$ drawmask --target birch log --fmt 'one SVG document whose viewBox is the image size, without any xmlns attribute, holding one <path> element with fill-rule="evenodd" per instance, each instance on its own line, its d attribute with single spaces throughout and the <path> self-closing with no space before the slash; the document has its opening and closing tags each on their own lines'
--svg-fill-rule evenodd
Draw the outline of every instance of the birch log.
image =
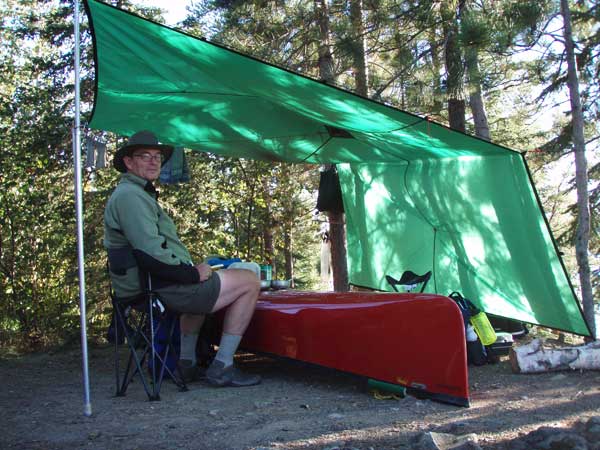
<svg viewBox="0 0 600 450">
<path fill-rule="evenodd" d="M 513 372 L 518 373 L 536 373 L 566 370 L 600 370 L 600 341 L 595 341 L 583 346 L 559 348 L 544 348 L 540 339 L 535 339 L 530 343 L 510 350 L 509 356 Z"/>
</svg>

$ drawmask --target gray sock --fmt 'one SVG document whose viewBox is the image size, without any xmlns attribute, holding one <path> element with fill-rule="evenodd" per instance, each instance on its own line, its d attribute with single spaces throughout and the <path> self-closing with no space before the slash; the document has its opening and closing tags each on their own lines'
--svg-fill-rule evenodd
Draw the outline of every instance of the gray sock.
<svg viewBox="0 0 600 450">
<path fill-rule="evenodd" d="M 223 333 L 220 342 L 218 351 L 215 357 L 215 359 L 220 361 L 224 363 L 225 367 L 233 364 L 233 357 L 238 347 L 241 340 L 242 336 L 225 333 Z"/>
<path fill-rule="evenodd" d="M 180 350 L 180 359 L 185 360 L 192 360 L 192 365 L 196 365 L 196 347 L 198 338 L 198 334 L 185 333 L 181 335 Z"/>
</svg>

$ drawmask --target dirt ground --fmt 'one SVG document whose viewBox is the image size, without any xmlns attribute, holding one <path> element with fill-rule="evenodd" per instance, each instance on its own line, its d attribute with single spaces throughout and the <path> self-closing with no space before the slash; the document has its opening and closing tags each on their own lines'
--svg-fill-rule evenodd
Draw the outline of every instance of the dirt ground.
<svg viewBox="0 0 600 450">
<path fill-rule="evenodd" d="M 189 392 L 179 392 L 171 382 L 164 385 L 161 402 L 148 402 L 139 383 L 130 386 L 127 397 L 114 397 L 112 346 L 93 346 L 89 352 L 93 416 L 83 416 L 83 395 L 80 350 L 76 349 L 0 359 L 0 417 L 3 429 L 0 435 L 0 449 L 94 449 L 140 450 L 165 449 L 328 449 L 403 449 L 422 448 L 415 442 L 432 432 L 459 436 L 473 433 L 475 445 L 467 448 L 519 448 L 518 443 L 531 431 L 547 426 L 576 432 L 592 417 L 600 418 L 600 372 L 556 372 L 537 375 L 517 375 L 512 373 L 506 357 L 498 364 L 470 368 L 471 408 L 464 408 L 408 397 L 401 399 L 376 399 L 368 392 L 363 379 L 336 371 L 288 360 L 274 359 L 247 354 L 238 357 L 239 364 L 247 371 L 261 374 L 264 380 L 261 385 L 242 389 L 228 388 L 217 389 L 198 383 L 191 384 Z M 588 448 L 597 448 L 593 442 Z"/>
</svg>

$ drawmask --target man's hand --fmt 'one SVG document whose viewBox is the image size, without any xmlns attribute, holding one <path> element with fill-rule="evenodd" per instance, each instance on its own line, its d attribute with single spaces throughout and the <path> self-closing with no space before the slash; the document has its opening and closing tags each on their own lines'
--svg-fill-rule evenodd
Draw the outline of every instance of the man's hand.
<svg viewBox="0 0 600 450">
<path fill-rule="evenodd" d="M 195 267 L 198 272 L 200 279 L 201 282 L 205 281 L 212 276 L 212 269 L 209 264 L 202 263 L 195 266 Z"/>
</svg>

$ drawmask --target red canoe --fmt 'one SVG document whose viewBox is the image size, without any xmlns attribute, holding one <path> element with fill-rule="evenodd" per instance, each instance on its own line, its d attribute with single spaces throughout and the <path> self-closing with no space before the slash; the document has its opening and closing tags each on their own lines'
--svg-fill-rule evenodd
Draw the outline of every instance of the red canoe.
<svg viewBox="0 0 600 450">
<path fill-rule="evenodd" d="M 352 292 L 345 293 L 323 292 L 303 292 L 291 291 L 262 292 L 253 318 L 244 337 L 243 346 L 247 350 L 278 355 L 324 366 L 385 382 L 405 386 L 410 394 L 460 406 L 468 406 L 468 376 L 463 319 L 457 305 L 449 298 L 432 294 Z"/>
</svg>

